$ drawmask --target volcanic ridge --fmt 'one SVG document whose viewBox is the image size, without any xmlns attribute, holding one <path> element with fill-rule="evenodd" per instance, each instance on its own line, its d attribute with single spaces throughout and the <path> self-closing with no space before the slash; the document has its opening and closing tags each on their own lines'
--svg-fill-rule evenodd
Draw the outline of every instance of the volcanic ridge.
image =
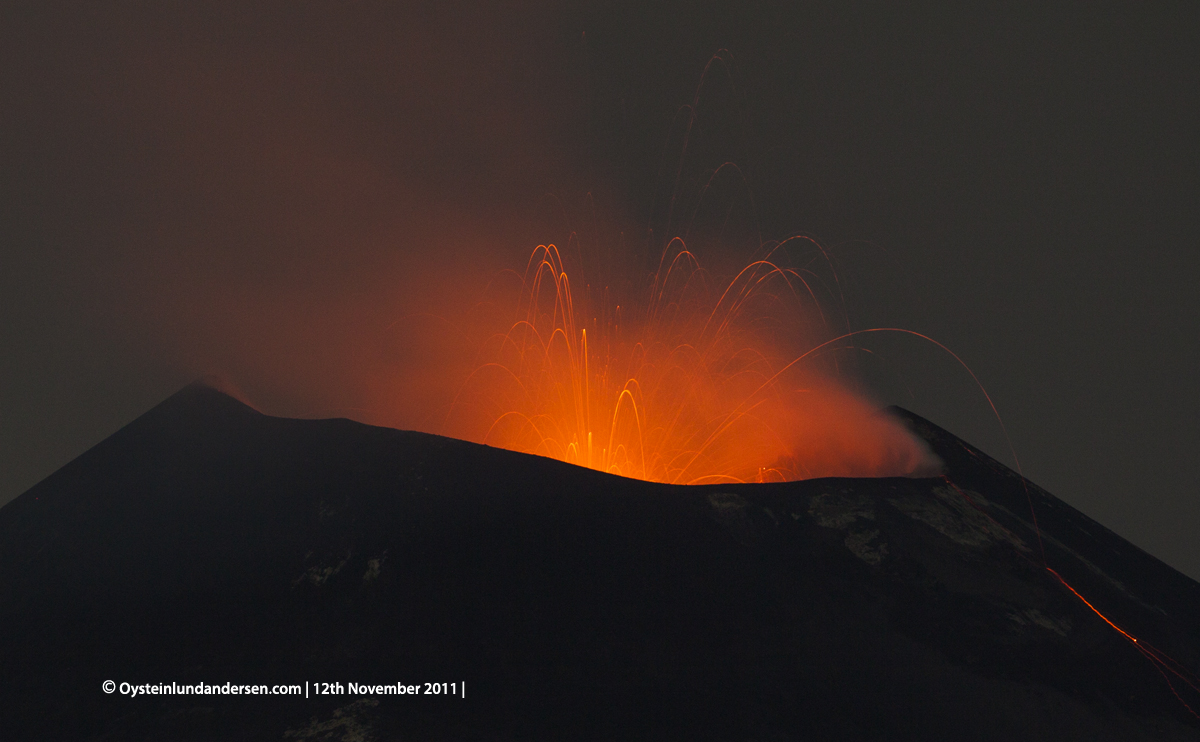
<svg viewBox="0 0 1200 742">
<path fill-rule="evenodd" d="M 426 434 L 373 427 L 342 419 L 300 420 L 268 417 L 210 387 L 195 383 L 176 394 L 0 509 L 0 719 L 2 739 L 158 740 L 221 739 L 357 740 L 660 739 L 821 740 L 996 739 L 1199 740 L 1200 586 L 947 432 L 908 411 L 891 408 L 945 462 L 944 476 L 920 479 L 822 479 L 773 484 L 674 486 L 621 478 L 547 459 Z M 105 693 L 105 680 L 119 684 L 299 684 L 308 697 Z M 352 693 L 350 683 L 451 688 L 440 694 Z M 313 693 L 322 682 L 341 693 Z"/>
</svg>

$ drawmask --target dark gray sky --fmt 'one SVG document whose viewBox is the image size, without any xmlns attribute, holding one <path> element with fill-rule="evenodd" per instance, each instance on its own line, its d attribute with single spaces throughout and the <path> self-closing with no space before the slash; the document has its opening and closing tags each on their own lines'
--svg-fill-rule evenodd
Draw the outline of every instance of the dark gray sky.
<svg viewBox="0 0 1200 742">
<path fill-rule="evenodd" d="M 1200 11 L 1194 3 L 1106 4 L 1086 10 L 898 10 L 853 3 L 671 3 L 647 9 L 640 3 L 474 5 L 209 3 L 202 9 L 39 3 L 7 3 L 0 20 L 0 502 L 6 502 L 200 374 L 221 372 L 267 413 L 340 416 L 419 427 L 457 344 L 432 330 L 405 330 L 410 312 L 452 315 L 501 268 L 515 267 L 536 243 L 563 239 L 547 192 L 574 203 L 594 190 L 602 220 L 614 231 L 654 225 L 677 112 L 692 99 L 708 58 L 727 48 L 733 85 L 703 88 L 712 156 L 736 160 L 754 194 L 758 223 L 768 237 L 801 231 L 817 237 L 838 257 L 852 325 L 905 327 L 942 341 L 968 363 L 993 396 L 1027 476 L 1174 567 L 1200 578 L 1200 400 L 1196 381 L 1200 263 Z M 930 345 L 880 340 L 887 373 L 870 372 L 881 398 L 911 408 L 1008 462 L 1007 445 L 970 378 Z"/>
</svg>

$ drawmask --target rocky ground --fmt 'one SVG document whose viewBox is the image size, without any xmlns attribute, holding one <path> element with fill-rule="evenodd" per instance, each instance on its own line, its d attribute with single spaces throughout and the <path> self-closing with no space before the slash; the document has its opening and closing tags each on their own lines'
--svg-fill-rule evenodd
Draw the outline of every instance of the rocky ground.
<svg viewBox="0 0 1200 742">
<path fill-rule="evenodd" d="M 945 477 L 929 479 L 828 479 L 772 485 L 678 487 L 627 480 L 535 457 L 423 434 L 375 428 L 344 420 L 305 421 L 266 417 L 215 390 L 193 384 L 0 510 L 0 719 L 0 739 L 209 740 L 719 739 L 723 740 L 1200 739 L 1200 694 L 1189 685 L 1200 671 L 1200 587 L 943 430 L 898 410 L 946 463 Z M 106 695 L 102 683 L 307 684 L 309 696 Z M 451 693 L 390 695 L 354 693 L 348 685 L 454 683 Z M 343 692 L 317 696 L 316 683 L 341 684 Z"/>
</svg>

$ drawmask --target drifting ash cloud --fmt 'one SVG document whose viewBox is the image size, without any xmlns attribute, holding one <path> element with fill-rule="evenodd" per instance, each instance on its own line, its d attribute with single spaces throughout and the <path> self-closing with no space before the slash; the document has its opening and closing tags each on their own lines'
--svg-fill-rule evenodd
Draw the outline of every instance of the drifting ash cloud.
<svg viewBox="0 0 1200 742">
<path fill-rule="evenodd" d="M 218 4 L 201 9 L 95 8 L 59 13 L 49 5 L 28 11 L 19 36 L 6 32 L 4 128 L 11 156 L 4 190 L 9 243 L 24 245 L 7 280 L 12 334 L 27 338 L 54 326 L 92 338 L 93 354 L 81 360 L 101 374 L 219 375 L 264 412 L 298 416 L 345 416 L 376 424 L 443 432 L 445 409 L 479 360 L 479 347 L 464 340 L 462 329 L 484 289 L 501 270 L 520 265 L 531 246 L 547 238 L 532 215 L 546 191 L 591 188 L 577 145 L 561 132 L 586 132 L 586 102 L 573 77 L 574 36 L 549 32 L 538 5 L 465 13 L 447 6 L 414 10 L 365 5 L 355 11 Z M 846 391 L 830 393 L 809 422 L 793 444 L 754 459 L 771 462 L 806 447 L 863 463 L 817 467 L 798 462 L 807 474 L 908 474 L 927 470 L 920 448 L 898 426 L 863 422 L 872 407 Z M 32 352 L 25 369 L 64 364 L 49 350 Z"/>
<path fill-rule="evenodd" d="M 49 332 L 92 336 L 95 355 L 75 363 L 162 374 L 166 365 L 179 377 L 221 372 L 267 409 L 287 415 L 371 408 L 371 374 L 410 371 L 419 377 L 438 362 L 416 348 L 396 352 L 388 328 L 415 311 L 454 313 L 439 299 L 451 289 L 469 293 L 507 263 L 504 250 L 523 240 L 519 208 L 553 185 L 570 163 L 553 162 L 554 107 L 532 104 L 542 95 L 570 111 L 570 96 L 554 94 L 565 82 L 528 61 L 534 6 L 520 13 L 357 6 L 354 11 L 229 3 L 196 8 L 31 8 L 4 33 L 5 242 L 17 247 L 5 281 L 10 332 L 21 341 Z M 25 368 L 64 365 L 52 352 L 34 346 Z"/>
</svg>

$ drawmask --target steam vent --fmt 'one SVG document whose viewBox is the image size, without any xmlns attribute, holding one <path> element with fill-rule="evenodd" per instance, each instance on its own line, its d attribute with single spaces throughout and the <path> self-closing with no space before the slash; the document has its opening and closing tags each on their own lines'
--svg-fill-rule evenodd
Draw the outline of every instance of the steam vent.
<svg viewBox="0 0 1200 742">
<path fill-rule="evenodd" d="M 1200 586 L 917 415 L 895 410 L 945 463 L 945 476 L 925 479 L 821 479 L 787 483 L 682 487 L 625 479 L 546 459 L 424 434 L 372 427 L 345 420 L 294 420 L 265 416 L 212 389 L 195 384 L 179 392 L 0 510 L 0 738 L 16 740 L 935 740 L 1200 740 Z M 123 685 L 302 685 L 309 695 L 123 694 Z M 418 686 L 419 694 L 354 692 L 351 684 Z"/>
</svg>

